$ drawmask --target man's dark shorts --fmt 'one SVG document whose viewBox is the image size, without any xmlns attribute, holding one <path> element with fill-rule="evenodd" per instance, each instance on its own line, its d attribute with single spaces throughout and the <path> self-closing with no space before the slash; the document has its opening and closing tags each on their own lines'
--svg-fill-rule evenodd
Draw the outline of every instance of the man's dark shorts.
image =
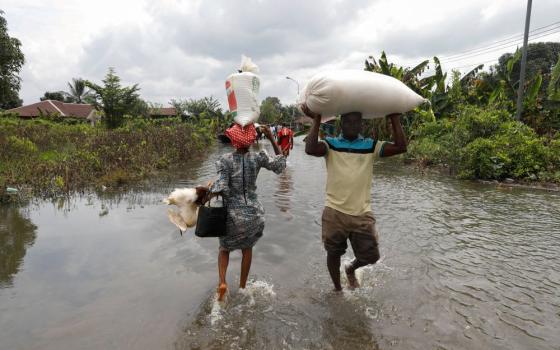
<svg viewBox="0 0 560 350">
<path fill-rule="evenodd" d="M 346 214 L 329 207 L 325 207 L 322 216 L 322 238 L 325 248 L 329 254 L 337 256 L 342 256 L 345 252 L 347 248 L 347 240 L 350 240 L 354 254 L 359 261 L 372 264 L 376 262 L 380 257 L 378 245 L 378 236 L 375 225 L 376 220 L 371 212 L 365 214 L 360 216 L 355 216 Z"/>
</svg>

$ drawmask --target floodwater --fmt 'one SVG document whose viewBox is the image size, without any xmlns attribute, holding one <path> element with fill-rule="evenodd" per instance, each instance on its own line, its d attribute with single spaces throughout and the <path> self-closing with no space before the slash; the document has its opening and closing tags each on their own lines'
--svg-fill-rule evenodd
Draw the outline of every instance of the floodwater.
<svg viewBox="0 0 560 350">
<path fill-rule="evenodd" d="M 216 303 L 214 292 L 217 282 L 217 239 L 196 239 L 191 230 L 182 236 L 166 217 L 167 207 L 160 201 L 174 188 L 206 183 L 215 173 L 213 162 L 228 148 L 218 146 L 205 161 L 192 161 L 184 170 L 125 191 L 76 196 L 52 201 L 38 201 L 24 208 L 0 207 L 0 349 L 417 349 L 560 349 L 560 194 L 518 189 L 510 190 L 421 172 L 389 160 L 378 163 L 374 171 L 373 206 L 380 234 L 382 258 L 378 264 L 360 269 L 361 290 L 333 293 L 320 240 L 320 217 L 323 206 L 325 175 L 323 160 L 306 156 L 299 138 L 282 176 L 261 170 L 258 192 L 266 211 L 265 234 L 255 247 L 249 285 L 244 292 L 237 289 L 241 254 L 233 252 L 227 277 L 231 291 L 225 304 Z M 344 259 L 351 260 L 351 250 Z"/>
</svg>

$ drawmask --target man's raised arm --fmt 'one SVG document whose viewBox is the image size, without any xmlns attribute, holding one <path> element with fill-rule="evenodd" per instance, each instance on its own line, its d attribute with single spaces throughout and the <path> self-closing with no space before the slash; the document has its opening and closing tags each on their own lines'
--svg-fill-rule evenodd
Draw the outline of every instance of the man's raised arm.
<svg viewBox="0 0 560 350">
<path fill-rule="evenodd" d="M 309 132 L 306 139 L 306 143 L 305 150 L 306 154 L 311 155 L 318 157 L 324 156 L 327 152 L 326 145 L 323 143 L 318 141 L 319 131 L 320 126 L 321 122 L 321 115 L 311 112 L 307 106 L 303 104 L 302 109 L 305 114 L 313 119 L 313 123 Z"/>
<path fill-rule="evenodd" d="M 392 114 L 387 117 L 391 120 L 394 143 L 386 143 L 383 148 L 383 157 L 387 157 L 407 152 L 407 145 L 406 140 L 400 119 L 401 114 Z"/>
</svg>

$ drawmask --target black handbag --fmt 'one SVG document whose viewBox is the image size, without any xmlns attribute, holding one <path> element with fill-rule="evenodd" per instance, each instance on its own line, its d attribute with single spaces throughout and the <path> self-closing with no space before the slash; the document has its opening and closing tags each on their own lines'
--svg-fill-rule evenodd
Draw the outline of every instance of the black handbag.
<svg viewBox="0 0 560 350">
<path fill-rule="evenodd" d="M 224 203 L 224 207 L 210 207 L 210 199 L 207 203 L 208 206 L 204 205 L 200 206 L 198 212 L 197 225 L 196 223 L 195 235 L 199 237 L 220 237 L 226 235 L 226 229 L 227 209 Z"/>
</svg>

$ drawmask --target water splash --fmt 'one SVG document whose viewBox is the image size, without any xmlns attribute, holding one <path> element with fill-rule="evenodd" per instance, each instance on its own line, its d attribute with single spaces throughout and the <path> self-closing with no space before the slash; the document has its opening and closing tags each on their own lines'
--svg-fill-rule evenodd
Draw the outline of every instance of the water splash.
<svg viewBox="0 0 560 350">
<path fill-rule="evenodd" d="M 265 299 L 269 299 L 276 296 L 273 288 L 274 286 L 265 281 L 255 280 L 249 280 L 245 289 L 239 289 L 239 294 L 247 298 L 248 298 L 248 305 L 253 306 L 256 304 L 255 297 L 264 297 Z"/>
<path fill-rule="evenodd" d="M 208 318 L 209 316 L 210 326 L 214 326 L 220 321 L 224 318 L 224 315 L 226 304 L 229 298 L 229 292 L 227 292 L 224 301 L 219 301 L 217 293 L 214 293 L 211 299 L 211 307 Z"/>
</svg>

